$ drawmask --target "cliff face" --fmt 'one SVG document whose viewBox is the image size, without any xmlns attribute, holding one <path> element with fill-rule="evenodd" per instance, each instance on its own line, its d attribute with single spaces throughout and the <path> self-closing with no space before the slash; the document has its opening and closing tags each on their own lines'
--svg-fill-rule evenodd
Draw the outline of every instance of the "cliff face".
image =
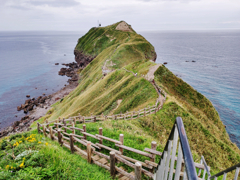
<svg viewBox="0 0 240 180">
<path fill-rule="evenodd" d="M 94 56 L 90 56 L 86 55 L 82 52 L 77 50 L 74 50 L 75 60 L 78 64 L 80 66 L 78 67 L 83 67 L 83 68 L 87 66 L 95 57 Z"/>
</svg>

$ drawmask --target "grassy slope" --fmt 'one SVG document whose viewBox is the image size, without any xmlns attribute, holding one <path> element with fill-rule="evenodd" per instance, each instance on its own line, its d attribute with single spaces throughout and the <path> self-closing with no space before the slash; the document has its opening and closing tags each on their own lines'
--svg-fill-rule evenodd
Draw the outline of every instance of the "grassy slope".
<svg viewBox="0 0 240 180">
<path fill-rule="evenodd" d="M 231 142 L 222 122 L 219 117 L 217 112 L 210 101 L 204 96 L 195 90 L 181 79 L 177 77 L 164 66 L 161 66 L 155 73 L 155 77 L 156 81 L 168 94 L 168 99 L 165 105 L 164 109 L 166 109 L 161 113 L 166 113 L 168 117 L 164 118 L 165 119 L 159 117 L 163 123 L 160 123 L 158 128 L 160 128 L 164 131 L 161 127 L 166 124 L 165 120 L 172 117 L 172 121 L 177 116 L 182 116 L 192 150 L 196 152 L 200 155 L 204 155 L 207 162 L 214 170 L 218 169 L 222 170 L 239 162 L 240 162 L 240 151 L 236 145 Z M 153 130 L 151 123 L 147 121 L 149 127 Z"/>
<path fill-rule="evenodd" d="M 148 61 L 154 58 L 154 47 L 142 37 L 134 32 L 126 32 L 114 30 L 118 23 L 114 24 L 114 25 L 101 28 L 93 28 L 84 36 L 80 38 L 75 49 L 81 51 L 90 56 L 97 56 L 80 74 L 81 79 L 80 80 L 79 85 L 69 96 L 65 98 L 61 104 L 55 105 L 48 118 L 51 120 L 58 118 L 59 116 L 64 117 L 75 115 L 79 113 L 86 116 L 92 113 L 97 114 L 105 113 L 106 115 L 109 111 L 109 108 L 114 107 L 118 99 L 124 99 L 114 113 L 124 112 L 144 107 L 145 106 L 154 104 L 157 97 L 157 93 L 151 84 L 143 78 L 136 78 L 131 74 L 122 69 L 123 66 L 130 65 L 135 66 L 136 64 L 141 65 L 141 70 L 139 69 L 142 74 L 146 73 L 148 68 L 149 67 L 155 64 L 155 63 Z M 111 60 L 114 65 L 110 69 L 116 70 L 104 77 L 102 74 L 102 68 L 106 60 Z"/>
<path fill-rule="evenodd" d="M 155 64 L 148 60 L 154 57 L 154 48 L 141 36 L 134 32 L 124 32 L 114 30 L 117 24 L 102 28 L 92 28 L 86 35 L 79 39 L 76 49 L 90 56 L 97 56 L 80 74 L 81 79 L 78 87 L 65 98 L 62 103 L 56 103 L 46 116 L 40 119 L 39 122 L 45 121 L 45 119 L 54 120 L 60 116 L 65 117 L 75 115 L 80 112 L 82 115 L 116 113 L 134 110 L 155 103 L 157 94 L 149 82 L 140 77 L 136 78 L 132 74 L 125 71 L 123 67 L 136 73 L 141 74 L 146 74 L 149 68 Z M 87 131 L 93 134 L 97 133 L 99 127 L 103 127 L 103 135 L 117 139 L 120 133 L 124 133 L 124 144 L 131 147 L 142 150 L 146 147 L 150 147 L 151 140 L 155 140 L 158 144 L 157 150 L 162 151 L 174 122 L 177 116 L 182 116 L 195 161 L 200 161 L 200 155 L 204 155 L 212 171 L 220 170 L 228 167 L 240 161 L 239 150 L 233 143 L 231 143 L 218 115 L 211 102 L 180 79 L 175 76 L 162 65 L 155 73 L 155 77 L 156 83 L 162 87 L 168 94 L 167 102 L 164 104 L 163 109 L 156 114 L 130 121 L 110 121 L 87 124 Z M 77 155 L 71 155 L 67 149 L 61 147 L 56 143 L 50 143 L 54 146 L 41 146 L 36 143 L 36 148 L 47 156 L 41 163 L 36 163 L 35 166 L 28 166 L 34 169 L 40 167 L 47 168 L 49 164 L 55 167 L 57 172 L 62 172 L 71 179 L 76 171 L 80 168 L 79 174 L 86 175 L 85 179 L 108 179 L 109 176 L 104 169 L 91 165 L 88 166 L 86 160 L 82 159 Z M 103 78 L 102 73 L 102 67 L 106 60 L 111 60 L 115 65 L 111 68 L 116 70 Z M 9 149 L 0 151 L 1 159 L 8 157 L 10 161 L 0 161 L 0 165 L 3 169 L 9 162 L 13 164 L 14 160 L 5 155 L 12 150 Z M 123 154 L 143 161 L 146 158 L 124 150 Z M 56 167 L 66 161 L 74 166 L 70 169 L 66 166 Z M 113 113 L 112 111 L 116 106 L 116 102 L 119 98 L 123 100 L 119 107 Z M 37 139 L 43 141 L 50 141 L 45 139 L 37 135 Z M 12 177 L 9 172 L 4 169 L 4 173 L 9 174 L 5 176 Z M 50 178 L 60 178 L 53 174 Z M 20 151 L 16 152 L 16 155 L 22 152 L 24 148 Z M 36 121 L 31 127 L 36 127 Z M 22 172 L 16 172 L 16 176 Z M 95 142 L 92 138 L 87 139 Z M 0 142 L 1 147 L 4 142 Z M 109 145 L 114 146 L 111 142 Z M 87 173 L 92 171 L 95 173 Z M 26 167 L 22 169 L 25 171 Z"/>
<path fill-rule="evenodd" d="M 37 131 L 33 131 L 29 132 L 10 136 L 0 140 L 0 180 L 12 179 L 17 180 L 25 179 L 23 180 L 38 179 L 90 179 L 94 180 L 97 179 L 101 180 L 110 179 L 110 175 L 107 171 L 96 165 L 92 165 L 88 163 L 85 159 L 82 159 L 79 155 L 70 153 L 70 150 L 59 146 L 57 142 L 50 141 L 50 139 L 37 134 L 36 135 Z M 36 151 L 29 154 L 23 153 L 27 150 Z M 23 154 L 20 158 L 13 159 L 13 155 L 15 156 Z M 32 134 L 36 134 L 34 138 L 26 139 Z M 21 143 L 17 146 L 13 146 L 17 142 Z"/>
</svg>

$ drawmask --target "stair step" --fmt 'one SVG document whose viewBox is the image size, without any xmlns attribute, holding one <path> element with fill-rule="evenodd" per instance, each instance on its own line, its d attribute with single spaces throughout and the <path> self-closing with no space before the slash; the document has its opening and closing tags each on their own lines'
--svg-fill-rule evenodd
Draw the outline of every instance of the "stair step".
<svg viewBox="0 0 240 180">
<path fill-rule="evenodd" d="M 123 177 L 125 175 L 123 175 L 118 172 L 117 173 L 116 177 L 119 179 Z M 119 166 L 120 169 L 125 170 L 125 168 L 121 166 L 120 168 Z"/>
<path fill-rule="evenodd" d="M 124 176 L 120 178 L 118 179 L 120 180 L 130 180 L 128 177 Z"/>
<path fill-rule="evenodd" d="M 105 165 L 106 164 L 108 163 L 107 159 L 103 158 L 97 161 L 100 162 L 100 163 Z"/>
<path fill-rule="evenodd" d="M 91 158 L 95 161 L 97 161 L 101 158 L 97 155 L 96 155 Z"/>
</svg>

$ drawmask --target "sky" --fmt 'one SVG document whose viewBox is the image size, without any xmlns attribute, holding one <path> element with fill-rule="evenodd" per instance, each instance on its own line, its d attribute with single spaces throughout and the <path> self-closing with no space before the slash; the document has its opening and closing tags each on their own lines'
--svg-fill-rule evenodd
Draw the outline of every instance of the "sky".
<svg viewBox="0 0 240 180">
<path fill-rule="evenodd" d="M 97 26 L 98 21 L 104 26 L 112 24 L 123 20 L 130 24 L 135 30 L 140 31 L 174 30 L 211 30 L 240 29 L 240 0 L 117 0 L 119 1 L 113 0 L 0 0 L 0 31 L 53 31 L 85 31 L 93 27 Z"/>
</svg>

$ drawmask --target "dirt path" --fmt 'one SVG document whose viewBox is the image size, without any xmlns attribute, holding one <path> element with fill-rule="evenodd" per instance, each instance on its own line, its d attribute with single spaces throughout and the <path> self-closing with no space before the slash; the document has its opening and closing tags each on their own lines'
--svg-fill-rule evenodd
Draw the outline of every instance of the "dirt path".
<svg viewBox="0 0 240 180">
<path fill-rule="evenodd" d="M 117 107 L 112 110 L 109 114 L 109 115 L 113 115 L 113 112 L 118 108 L 122 101 L 122 99 L 118 99 L 117 102 Z"/>
<path fill-rule="evenodd" d="M 157 64 L 157 65 L 150 67 L 150 68 L 146 76 L 145 75 L 145 79 L 149 80 L 147 81 L 152 81 L 154 79 L 154 75 L 155 71 L 163 64 Z"/>
</svg>

